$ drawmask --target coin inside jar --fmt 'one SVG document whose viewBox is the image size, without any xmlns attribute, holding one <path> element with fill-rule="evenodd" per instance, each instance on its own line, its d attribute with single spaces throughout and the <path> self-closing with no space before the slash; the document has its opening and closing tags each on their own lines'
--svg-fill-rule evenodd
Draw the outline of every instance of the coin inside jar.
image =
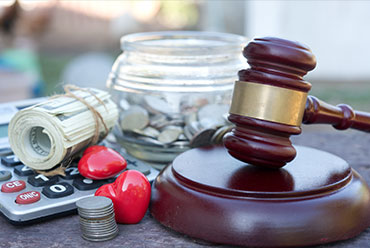
<svg viewBox="0 0 370 248">
<path fill-rule="evenodd" d="M 185 104 L 182 105 L 187 107 L 187 113 L 177 113 L 173 111 L 171 105 L 163 99 L 158 99 L 154 96 L 147 95 L 141 101 L 136 99 L 134 104 L 124 111 L 121 117 L 121 123 L 122 137 L 131 138 L 128 142 L 132 142 L 132 138 L 145 143 L 147 147 L 145 150 L 137 151 L 131 149 L 137 149 L 134 145 L 124 145 L 128 152 L 132 154 L 137 154 L 141 156 L 140 159 L 151 161 L 153 153 L 149 153 L 145 152 L 152 147 L 154 152 L 159 146 L 165 149 L 172 149 L 176 147 L 182 149 L 205 146 L 220 143 L 225 130 L 229 130 L 224 126 L 230 125 L 224 117 L 230 106 L 223 104 L 208 104 L 206 100 L 197 102 L 205 104 L 199 108 L 191 108 Z M 148 156 L 144 157 L 147 153 Z"/>
<path fill-rule="evenodd" d="M 124 111 L 121 117 L 120 125 L 123 130 L 128 130 L 141 129 L 147 126 L 149 122 L 149 115 L 147 110 L 139 106 L 135 105 L 130 107 L 128 110 Z"/>
</svg>

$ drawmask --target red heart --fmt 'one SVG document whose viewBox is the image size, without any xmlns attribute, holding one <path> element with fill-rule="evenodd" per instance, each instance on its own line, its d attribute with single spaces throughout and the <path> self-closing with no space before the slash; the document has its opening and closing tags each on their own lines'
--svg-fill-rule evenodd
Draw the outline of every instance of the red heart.
<svg viewBox="0 0 370 248">
<path fill-rule="evenodd" d="M 126 168 L 127 164 L 124 158 L 117 152 L 110 148 L 102 146 L 91 146 L 84 151 L 83 155 L 78 164 L 78 169 L 81 175 L 87 178 L 96 180 L 100 180 L 110 178 L 116 175 L 120 172 Z"/>
<path fill-rule="evenodd" d="M 115 212 L 115 218 L 118 223 L 129 224 L 134 224 L 139 222 L 144 216 L 148 207 L 150 199 L 151 191 L 151 187 L 149 182 L 145 175 L 138 171 L 134 170 L 129 170 L 122 173 L 113 183 L 104 185 L 97 190 L 95 194 L 97 196 L 103 196 L 107 197 L 111 199 L 113 203 Z"/>
</svg>

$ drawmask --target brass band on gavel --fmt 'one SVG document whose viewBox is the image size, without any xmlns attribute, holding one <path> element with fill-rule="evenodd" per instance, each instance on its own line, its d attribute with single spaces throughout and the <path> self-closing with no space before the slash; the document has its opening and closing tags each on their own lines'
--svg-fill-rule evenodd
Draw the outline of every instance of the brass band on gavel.
<svg viewBox="0 0 370 248">
<path fill-rule="evenodd" d="M 307 93 L 300 91 L 264 84 L 251 82 L 237 81 L 235 85 L 231 107 L 229 113 L 234 114 L 279 123 L 294 126 L 300 126 L 302 121 L 303 115 L 305 110 L 305 106 L 307 98 Z"/>
</svg>

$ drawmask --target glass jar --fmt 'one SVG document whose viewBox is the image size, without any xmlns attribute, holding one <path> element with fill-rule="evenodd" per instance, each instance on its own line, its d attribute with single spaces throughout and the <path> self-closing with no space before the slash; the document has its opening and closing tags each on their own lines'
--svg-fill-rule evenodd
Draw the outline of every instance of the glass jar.
<svg viewBox="0 0 370 248">
<path fill-rule="evenodd" d="M 114 64 L 108 80 L 107 85 L 120 109 L 120 122 L 114 129 L 114 134 L 117 140 L 131 155 L 148 162 L 163 163 L 171 162 L 178 154 L 192 147 L 197 147 L 221 142 L 222 135 L 228 130 L 230 125 L 226 118 L 231 100 L 231 94 L 238 70 L 246 67 L 246 61 L 242 56 L 242 50 L 248 40 L 241 36 L 223 33 L 184 31 L 171 31 L 167 32 L 138 33 L 125 36 L 121 38 L 121 48 L 123 52 L 116 60 Z"/>
</svg>

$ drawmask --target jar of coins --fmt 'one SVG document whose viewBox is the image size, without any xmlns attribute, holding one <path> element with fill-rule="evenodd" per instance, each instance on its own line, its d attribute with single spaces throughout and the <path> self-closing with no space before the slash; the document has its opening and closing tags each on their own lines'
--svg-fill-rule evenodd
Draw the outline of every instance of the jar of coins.
<svg viewBox="0 0 370 248">
<path fill-rule="evenodd" d="M 123 52 L 115 61 L 107 83 L 120 110 L 119 124 L 114 129 L 114 134 L 118 141 L 131 155 L 146 161 L 160 163 L 169 163 L 180 153 L 190 148 L 204 146 L 221 142 L 223 136 L 230 128 L 230 124 L 226 118 L 231 100 L 231 93 L 239 70 L 246 67 L 246 63 L 242 56 L 242 49 L 248 41 L 245 37 L 232 34 L 188 31 L 171 31 L 167 32 L 138 33 L 125 36 L 121 38 L 121 48 Z"/>
</svg>

